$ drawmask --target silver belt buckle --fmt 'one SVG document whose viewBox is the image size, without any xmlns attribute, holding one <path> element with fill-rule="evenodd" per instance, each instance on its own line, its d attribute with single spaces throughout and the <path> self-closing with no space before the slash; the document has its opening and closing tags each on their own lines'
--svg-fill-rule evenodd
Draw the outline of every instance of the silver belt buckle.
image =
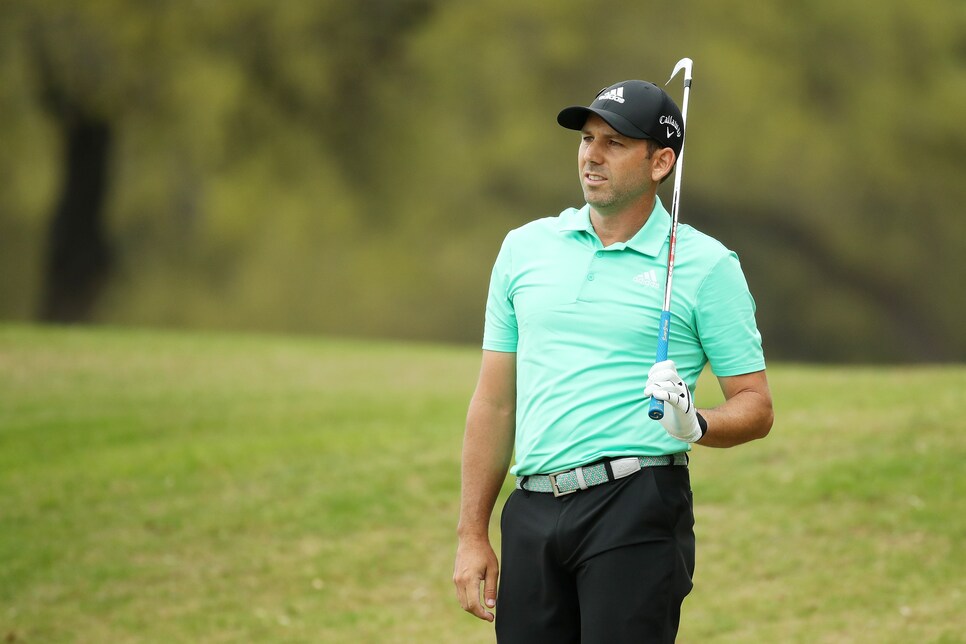
<svg viewBox="0 0 966 644">
<path fill-rule="evenodd" d="M 576 489 L 566 491 L 562 491 L 558 488 L 556 480 L 557 476 L 564 474 L 572 470 L 566 470 L 547 475 L 551 486 L 554 497 L 558 497 L 574 493 L 578 490 Z"/>
</svg>

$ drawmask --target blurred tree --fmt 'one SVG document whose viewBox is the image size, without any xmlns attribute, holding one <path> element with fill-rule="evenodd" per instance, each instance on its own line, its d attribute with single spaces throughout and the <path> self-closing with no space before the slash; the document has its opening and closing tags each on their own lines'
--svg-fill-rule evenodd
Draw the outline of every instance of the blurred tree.
<svg viewBox="0 0 966 644">
<path fill-rule="evenodd" d="M 39 295 L 39 319 L 60 322 L 90 321 L 114 269 L 114 255 L 108 233 L 105 208 L 111 189 L 111 171 L 115 130 L 129 107 L 126 101 L 134 71 L 131 65 L 122 64 L 123 55 L 135 53 L 121 35 L 131 28 L 130 19 L 119 27 L 110 21 L 111 17 L 125 18 L 117 2 L 100 2 L 85 6 L 36 4 L 17 2 L 8 4 L 7 11 L 19 18 L 21 45 L 31 82 L 26 89 L 34 93 L 36 107 L 47 115 L 60 146 L 59 188 L 48 220 L 42 286 Z"/>
<path fill-rule="evenodd" d="M 369 138 L 375 105 L 367 96 L 376 74 L 390 64 L 400 40 L 409 29 L 416 29 L 432 10 L 431 0 L 336 2 L 289 5 L 281 12 L 276 5 L 255 2 L 199 7 L 187 0 L 136 6 L 114 0 L 103 0 L 85 5 L 16 3 L 6 6 L 8 16 L 21 18 L 21 44 L 28 52 L 38 105 L 48 113 L 62 142 L 61 192 L 50 215 L 40 317 L 50 321 L 89 321 L 114 269 L 105 212 L 112 180 L 112 137 L 129 122 L 173 133 L 187 147 L 177 152 L 189 166 L 204 162 L 189 141 L 196 133 L 181 128 L 199 123 L 186 115 L 212 94 L 212 87 L 193 86 L 187 95 L 180 91 L 187 67 L 208 67 L 224 57 L 245 89 L 235 95 L 240 103 L 224 110 L 215 128 L 229 128 L 231 140 L 221 142 L 225 153 L 236 159 L 254 155 L 283 156 L 276 139 L 278 129 L 319 130 L 326 121 L 338 120 L 340 126 L 320 131 L 316 142 L 339 160 L 333 166 L 355 190 L 364 190 L 373 184 L 364 155 L 339 153 Z M 176 172 L 165 200 L 186 214 L 197 207 L 198 194 L 192 177 Z"/>
<path fill-rule="evenodd" d="M 89 320 L 112 269 L 112 254 L 107 240 L 103 210 L 108 184 L 108 170 L 112 133 L 110 124 L 71 96 L 65 86 L 59 83 L 48 52 L 38 41 L 34 55 L 38 70 L 41 102 L 55 121 L 62 140 L 62 183 L 49 227 L 47 256 L 39 316 L 41 320 L 56 322 L 77 322 Z"/>
</svg>

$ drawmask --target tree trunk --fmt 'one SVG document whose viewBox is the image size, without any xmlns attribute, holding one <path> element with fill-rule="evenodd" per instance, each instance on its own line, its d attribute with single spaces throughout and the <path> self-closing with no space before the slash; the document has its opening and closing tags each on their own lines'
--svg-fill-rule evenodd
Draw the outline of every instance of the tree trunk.
<svg viewBox="0 0 966 644">
<path fill-rule="evenodd" d="M 112 264 L 112 254 L 104 229 L 104 203 L 109 181 L 109 163 L 111 148 L 111 130 L 107 122 L 82 114 L 80 110 L 70 110 L 60 118 L 64 140 L 63 177 L 59 198 L 51 219 L 48 236 L 48 245 L 39 315 L 42 321 L 67 323 L 91 321 L 97 301 L 107 283 Z"/>
</svg>

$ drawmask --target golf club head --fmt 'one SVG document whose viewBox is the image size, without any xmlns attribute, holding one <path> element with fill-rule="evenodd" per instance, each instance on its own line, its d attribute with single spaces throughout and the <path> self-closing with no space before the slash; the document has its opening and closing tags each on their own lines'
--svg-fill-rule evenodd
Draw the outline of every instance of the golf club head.
<svg viewBox="0 0 966 644">
<path fill-rule="evenodd" d="M 693 63 L 692 59 L 686 57 L 679 60 L 665 85 L 669 84 L 682 68 L 685 70 L 685 86 L 689 85 L 692 78 L 692 69 Z"/>
</svg>

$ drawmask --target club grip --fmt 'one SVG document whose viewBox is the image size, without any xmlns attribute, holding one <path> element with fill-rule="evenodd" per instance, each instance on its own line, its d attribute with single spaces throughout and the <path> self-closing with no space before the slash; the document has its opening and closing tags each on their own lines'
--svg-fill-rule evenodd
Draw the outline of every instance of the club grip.
<svg viewBox="0 0 966 644">
<path fill-rule="evenodd" d="M 670 311 L 663 311 L 660 320 L 657 347 L 655 363 L 667 360 L 668 356 L 668 343 L 669 337 L 670 315 Z M 661 420 L 664 415 L 664 402 L 652 397 L 649 405 L 648 417 L 654 420 Z"/>
</svg>

